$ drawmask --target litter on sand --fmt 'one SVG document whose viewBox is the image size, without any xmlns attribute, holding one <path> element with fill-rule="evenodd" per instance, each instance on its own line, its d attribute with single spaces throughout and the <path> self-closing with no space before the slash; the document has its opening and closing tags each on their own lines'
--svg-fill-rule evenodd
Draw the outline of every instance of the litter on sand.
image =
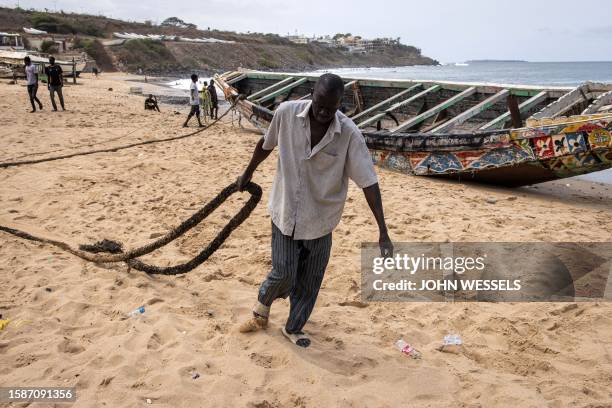
<svg viewBox="0 0 612 408">
<path fill-rule="evenodd" d="M 398 350 L 414 359 L 419 359 L 422 357 L 421 353 L 412 346 L 406 342 L 402 339 L 401 339 L 396 342 L 396 346 Z"/>
</svg>

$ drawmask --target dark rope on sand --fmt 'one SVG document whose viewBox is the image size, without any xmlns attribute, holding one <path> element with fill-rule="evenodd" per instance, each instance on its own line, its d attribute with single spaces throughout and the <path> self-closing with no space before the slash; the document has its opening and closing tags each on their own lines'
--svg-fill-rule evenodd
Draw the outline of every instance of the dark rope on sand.
<svg viewBox="0 0 612 408">
<path fill-rule="evenodd" d="M 233 194 L 238 191 L 237 183 L 233 183 L 222 190 L 214 199 L 210 201 L 202 208 L 178 226 L 157 240 L 141 247 L 124 252 L 122 243 L 105 239 L 94 244 L 86 245 L 80 245 L 78 250 L 64 242 L 35 236 L 19 230 L 0 225 L 0 230 L 23 239 L 53 245 L 87 261 L 98 263 L 105 263 L 126 262 L 131 268 L 151 274 L 175 275 L 187 273 L 204 262 L 216 251 L 238 226 L 247 219 L 260 200 L 262 195 L 261 187 L 254 183 L 249 182 L 246 187 L 251 196 L 247 202 L 219 233 L 200 253 L 186 263 L 167 267 L 162 267 L 146 264 L 136 258 L 140 257 L 164 246 L 178 238 L 197 225 L 222 204 Z"/>
<path fill-rule="evenodd" d="M 17 161 L 0 163 L 0 168 L 5 168 L 26 165 L 34 164 L 71 158 L 79 156 L 92 155 L 92 154 L 114 152 L 135 147 L 151 144 L 172 141 L 187 138 L 198 134 L 208 129 L 218 122 L 230 112 L 235 107 L 235 103 L 229 107 L 227 111 L 222 114 L 218 118 L 194 132 L 183 135 L 134 143 L 110 148 L 100 149 L 83 152 L 79 152 L 70 154 L 46 158 L 22 161 Z"/>
</svg>

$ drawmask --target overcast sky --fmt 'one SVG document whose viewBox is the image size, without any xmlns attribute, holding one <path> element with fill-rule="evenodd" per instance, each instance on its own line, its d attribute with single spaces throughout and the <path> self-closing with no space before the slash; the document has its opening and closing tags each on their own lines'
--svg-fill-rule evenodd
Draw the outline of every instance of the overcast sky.
<svg viewBox="0 0 612 408">
<path fill-rule="evenodd" d="M 208 27 L 243 32 L 303 33 L 320 35 L 348 32 L 365 37 L 387 36 L 400 37 L 402 42 L 422 48 L 423 54 L 444 62 L 457 62 L 473 59 L 523 59 L 533 61 L 612 61 L 612 11 L 611 0 L 406 0 L 351 0 L 193 0 L 173 1 L 151 0 L 137 2 L 125 0 L 48 0 L 19 0 L 21 8 L 29 8 L 83 12 L 139 21 L 150 20 L 160 22 L 167 17 L 176 16 L 205 29 Z M 17 0 L 0 0 L 0 5 L 14 7 Z"/>
</svg>

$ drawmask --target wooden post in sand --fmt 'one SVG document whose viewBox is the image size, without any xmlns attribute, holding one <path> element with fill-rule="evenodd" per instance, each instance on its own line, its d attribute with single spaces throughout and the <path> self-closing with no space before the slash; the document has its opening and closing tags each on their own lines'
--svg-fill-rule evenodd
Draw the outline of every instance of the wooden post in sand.
<svg viewBox="0 0 612 408">
<path fill-rule="evenodd" d="M 73 84 L 76 84 L 76 66 L 75 59 L 76 58 L 72 57 L 72 68 Z"/>
</svg>

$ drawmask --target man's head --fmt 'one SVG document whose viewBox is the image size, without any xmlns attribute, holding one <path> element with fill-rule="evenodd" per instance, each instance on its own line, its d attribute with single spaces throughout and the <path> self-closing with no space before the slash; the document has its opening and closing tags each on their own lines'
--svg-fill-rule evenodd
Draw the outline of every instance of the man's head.
<svg viewBox="0 0 612 408">
<path fill-rule="evenodd" d="M 31 64 L 31 60 L 29 56 L 25 56 L 27 57 L 24 57 L 24 63 L 27 67 L 28 66 Z"/>
<path fill-rule="evenodd" d="M 50 58 L 49 56 L 49 63 L 52 65 L 56 64 L 55 63 L 55 59 L 52 55 Z"/>
<path fill-rule="evenodd" d="M 148 97 L 149 99 L 153 99 L 153 95 L 151 94 L 149 94 Z"/>
<path fill-rule="evenodd" d="M 203 84 L 204 88 L 205 87 L 208 85 L 207 81 L 204 81 Z"/>
<path fill-rule="evenodd" d="M 194 74 L 192 74 L 191 77 L 192 82 L 196 83 L 198 80 L 198 75 Z"/>
<path fill-rule="evenodd" d="M 338 75 L 327 73 L 320 76 L 315 85 L 312 96 L 312 103 L 311 110 L 313 118 L 318 122 L 322 124 L 327 124 L 333 120 L 337 110 L 340 108 L 344 92 L 344 84 L 342 80 Z"/>
</svg>

